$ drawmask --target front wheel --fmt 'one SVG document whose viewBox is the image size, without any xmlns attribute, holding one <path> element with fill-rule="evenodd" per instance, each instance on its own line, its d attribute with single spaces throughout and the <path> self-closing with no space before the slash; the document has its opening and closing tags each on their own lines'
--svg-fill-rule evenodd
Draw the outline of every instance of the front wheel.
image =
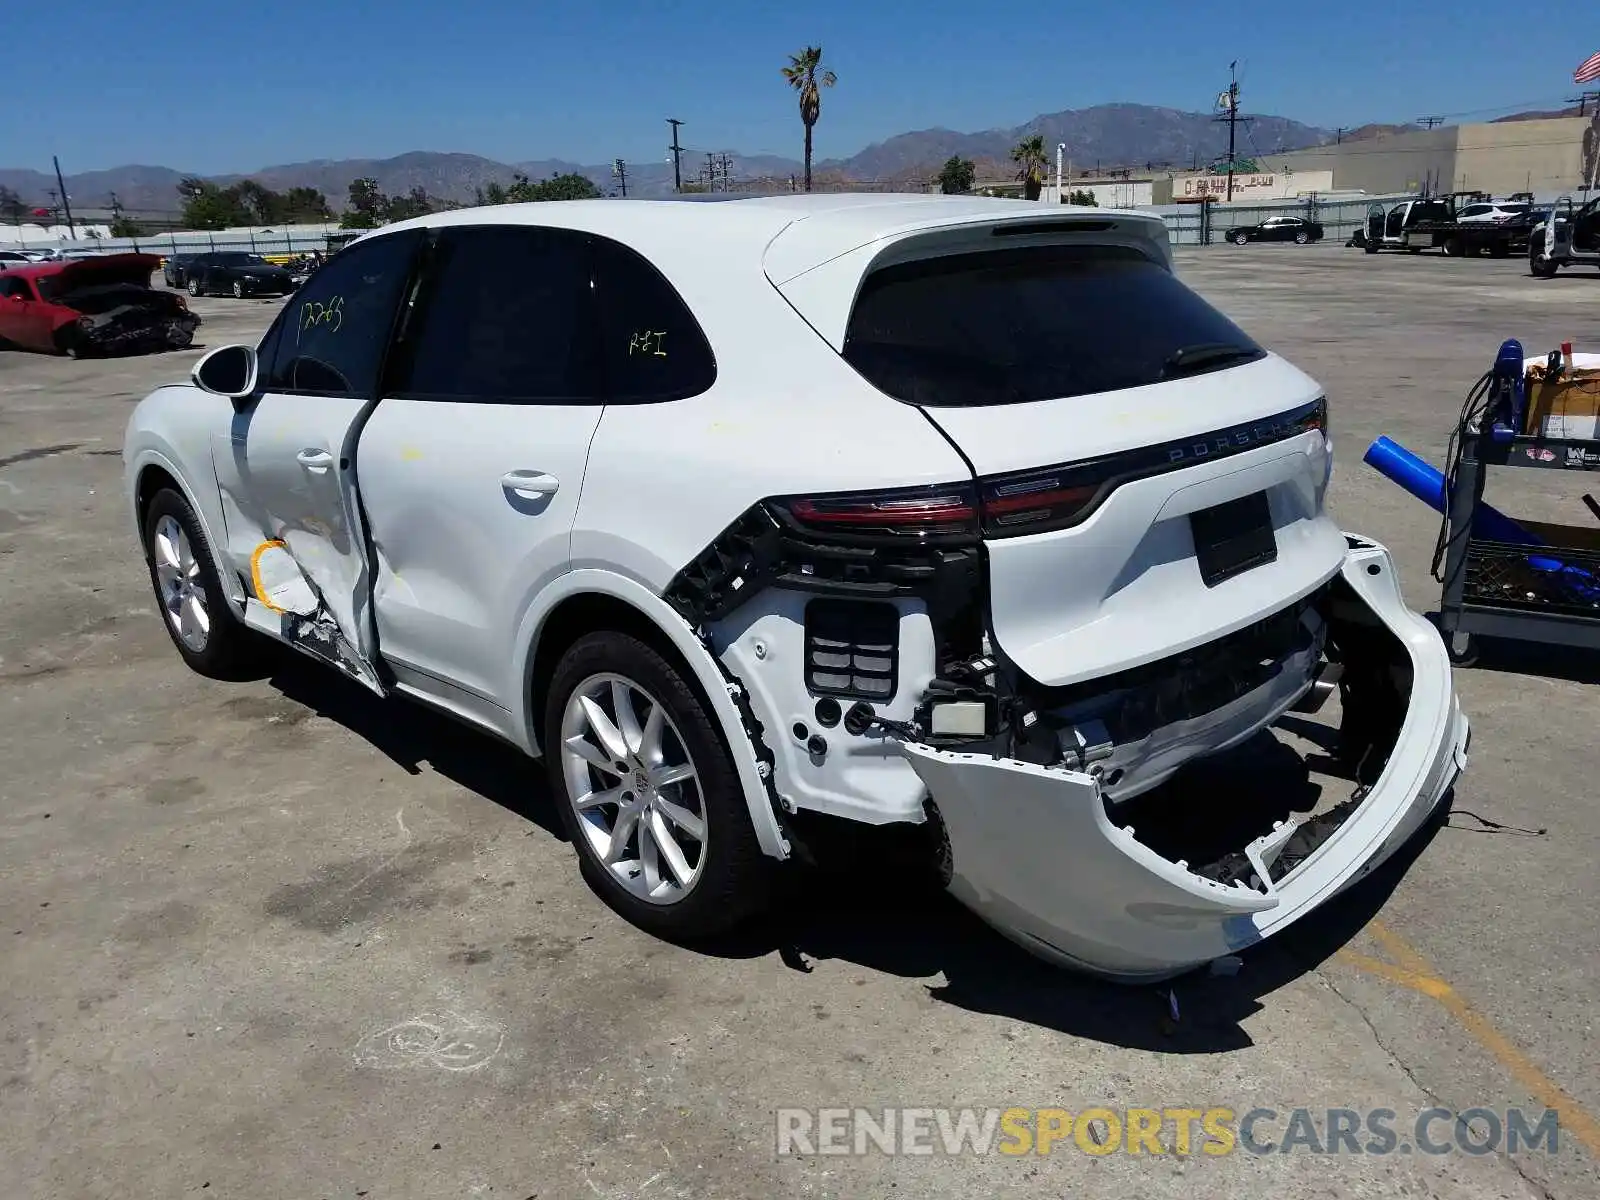
<svg viewBox="0 0 1600 1200">
<path fill-rule="evenodd" d="M 724 932 L 762 907 L 770 872 L 754 835 L 740 780 L 716 722 L 677 667 L 646 643 L 621 632 L 603 631 L 581 637 L 564 655 L 553 674 L 544 719 L 544 747 L 551 790 L 587 880 L 608 904 L 633 923 L 659 936 L 696 940 Z"/>
<path fill-rule="evenodd" d="M 188 294 L 192 297 L 199 297 L 201 294 L 201 285 L 199 279 L 195 277 L 191 277 L 187 280 L 186 289 Z"/>
<path fill-rule="evenodd" d="M 178 492 L 166 487 L 154 496 L 144 518 L 144 542 L 151 583 L 169 634 L 184 663 L 199 674 L 218 679 L 236 679 L 247 673 L 257 662 L 266 643 L 236 619 L 221 585 L 207 538 L 186 499 Z"/>
<path fill-rule="evenodd" d="M 1295 244 L 1304 245 L 1310 243 L 1310 234 L 1306 231 L 1302 230 L 1296 232 L 1294 238 Z"/>
<path fill-rule="evenodd" d="M 1541 249 L 1530 248 L 1529 257 L 1530 274 L 1537 278 L 1553 278 L 1557 272 L 1559 266 L 1546 257 Z"/>
<path fill-rule="evenodd" d="M 1247 234 L 1243 232 L 1238 232 L 1232 236 L 1232 241 L 1237 245 L 1241 246 L 1246 245 L 1249 239 Z"/>
<path fill-rule="evenodd" d="M 232 294 L 235 299 L 243 299 L 245 295 L 245 290 L 242 281 L 235 280 L 232 286 Z"/>
</svg>

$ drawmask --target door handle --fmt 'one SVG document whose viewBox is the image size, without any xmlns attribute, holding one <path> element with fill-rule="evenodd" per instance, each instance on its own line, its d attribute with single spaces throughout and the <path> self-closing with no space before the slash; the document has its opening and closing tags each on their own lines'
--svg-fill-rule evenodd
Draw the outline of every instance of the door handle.
<svg viewBox="0 0 1600 1200">
<path fill-rule="evenodd" d="M 527 498 L 552 495 L 558 490 L 559 482 L 557 478 L 547 473 L 531 470 L 517 470 L 506 473 L 501 479 L 502 487 L 506 490 Z"/>
<path fill-rule="evenodd" d="M 334 460 L 332 454 L 325 450 L 309 448 L 301 450 L 296 456 L 296 460 L 300 465 L 308 470 L 319 473 L 328 470 Z"/>
</svg>

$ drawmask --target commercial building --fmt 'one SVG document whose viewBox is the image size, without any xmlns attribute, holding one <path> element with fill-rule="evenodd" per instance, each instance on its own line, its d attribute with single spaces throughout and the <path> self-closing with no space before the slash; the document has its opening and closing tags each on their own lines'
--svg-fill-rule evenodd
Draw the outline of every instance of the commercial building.
<svg viewBox="0 0 1600 1200">
<path fill-rule="evenodd" d="M 1383 195 L 1429 190 L 1438 193 L 1474 190 L 1500 196 L 1529 191 L 1541 197 L 1579 192 L 1600 182 L 1600 111 L 1591 116 L 1457 125 L 1372 138 L 1264 157 L 1259 164 L 1269 172 L 1331 171 L 1336 189 Z"/>
</svg>

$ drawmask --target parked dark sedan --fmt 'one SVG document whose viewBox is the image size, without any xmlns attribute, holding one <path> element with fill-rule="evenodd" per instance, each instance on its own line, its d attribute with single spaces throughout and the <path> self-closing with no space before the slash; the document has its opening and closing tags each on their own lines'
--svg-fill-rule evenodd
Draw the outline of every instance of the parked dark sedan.
<svg viewBox="0 0 1600 1200">
<path fill-rule="evenodd" d="M 1324 237 L 1324 229 L 1320 223 L 1293 216 L 1282 216 L 1269 219 L 1256 225 L 1242 226 L 1227 230 L 1226 237 L 1238 246 L 1254 241 L 1291 241 L 1301 245 L 1319 241 Z"/>
<path fill-rule="evenodd" d="M 183 288 L 186 283 L 186 271 L 189 264 L 196 256 L 192 254 L 174 254 L 166 256 L 163 262 L 163 278 L 167 287 L 175 289 Z"/>
<path fill-rule="evenodd" d="M 265 295 L 289 295 L 296 290 L 291 276 L 285 269 L 268 262 L 258 255 L 246 252 L 212 252 L 195 256 L 184 267 L 185 285 L 190 296 L 210 294 L 228 294 L 238 298 Z"/>
</svg>

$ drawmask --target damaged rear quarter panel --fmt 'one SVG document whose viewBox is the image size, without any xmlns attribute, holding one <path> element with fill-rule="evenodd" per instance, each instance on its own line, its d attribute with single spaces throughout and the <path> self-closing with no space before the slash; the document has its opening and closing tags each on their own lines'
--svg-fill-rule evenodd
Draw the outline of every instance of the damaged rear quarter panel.
<svg viewBox="0 0 1600 1200">
<path fill-rule="evenodd" d="M 1086 774 L 982 755 L 955 754 L 912 743 L 904 748 L 928 788 L 950 839 L 954 894 L 1009 936 L 1049 959 L 1129 981 L 1169 977 L 1272 935 L 1369 873 L 1416 833 L 1465 767 L 1469 727 L 1455 696 L 1448 658 L 1437 630 L 1404 604 L 1387 550 L 1355 541 L 1340 573 L 1357 620 L 1379 623 L 1409 664 L 1410 686 L 1403 718 L 1383 769 L 1348 817 L 1289 872 L 1257 889 L 1207 880 L 1140 843 L 1137 829 L 1119 828 L 1108 813 L 1095 780 Z M 1298 826 L 1281 825 L 1242 848 L 1258 866 L 1275 858 Z"/>
</svg>

